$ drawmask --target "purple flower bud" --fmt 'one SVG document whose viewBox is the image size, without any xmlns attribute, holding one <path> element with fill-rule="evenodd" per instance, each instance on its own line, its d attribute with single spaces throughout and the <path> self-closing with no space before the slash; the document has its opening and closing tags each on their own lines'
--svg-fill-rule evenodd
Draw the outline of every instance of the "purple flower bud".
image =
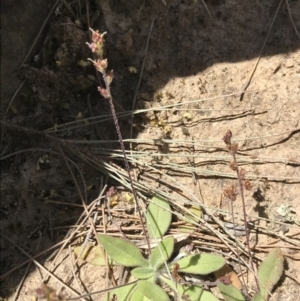
<svg viewBox="0 0 300 301">
<path fill-rule="evenodd" d="M 109 93 L 106 89 L 99 87 L 98 86 L 98 90 L 102 96 L 106 99 L 109 99 L 110 98 Z"/>
</svg>

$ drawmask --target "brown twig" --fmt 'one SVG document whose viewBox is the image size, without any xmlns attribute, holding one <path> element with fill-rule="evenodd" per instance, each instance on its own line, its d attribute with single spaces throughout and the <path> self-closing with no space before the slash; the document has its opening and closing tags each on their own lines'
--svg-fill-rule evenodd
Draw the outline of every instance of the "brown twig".
<svg viewBox="0 0 300 301">
<path fill-rule="evenodd" d="M 25 251 L 17 244 L 14 242 L 8 237 L 2 233 L 0 231 L 0 235 L 12 244 L 18 249 L 26 256 L 37 266 L 41 269 L 50 277 L 52 277 L 59 283 L 64 287 L 71 293 L 74 294 L 80 298 L 81 298 L 75 290 L 68 286 L 64 283 L 57 277 L 42 265 L 38 262 L 30 255 Z"/>
<path fill-rule="evenodd" d="M 207 12 L 210 19 L 213 25 L 216 25 L 208 8 L 204 0 L 201 0 L 204 7 L 206 11 Z"/>
<path fill-rule="evenodd" d="M 296 34 L 300 41 L 300 35 L 295 24 L 293 19 L 292 16 L 288 0 L 285 0 L 289 16 L 295 32 Z"/>
<path fill-rule="evenodd" d="M 147 54 L 150 40 L 151 35 L 153 28 L 154 22 L 156 18 L 155 16 L 152 20 L 147 40 L 145 51 L 145 53 L 142 65 L 138 83 L 136 89 L 134 97 L 132 103 L 132 109 L 131 107 L 132 113 L 135 109 L 136 101 L 142 78 L 144 70 L 146 59 Z M 131 114 L 130 131 L 130 138 L 132 138 L 133 130 L 133 114 Z M 130 148 L 132 149 L 132 145 Z"/>
<path fill-rule="evenodd" d="M 272 28 L 273 28 L 274 23 L 277 16 L 280 8 L 282 4 L 283 0 L 280 0 L 280 1 L 274 16 L 269 28 L 267 35 L 265 39 L 262 47 L 259 54 L 255 64 L 248 80 L 243 86 L 241 90 L 240 101 L 242 101 L 244 96 L 245 92 L 249 86 L 256 70 L 263 52 L 268 39 Z"/>
<path fill-rule="evenodd" d="M 41 34 L 49 20 L 52 14 L 57 6 L 61 0 L 57 0 L 53 6 L 45 20 L 40 29 L 36 37 L 35 38 L 33 43 L 26 56 L 25 57 L 17 70 L 18 72 L 23 66 L 23 65 L 26 61 L 30 55 Z"/>
</svg>

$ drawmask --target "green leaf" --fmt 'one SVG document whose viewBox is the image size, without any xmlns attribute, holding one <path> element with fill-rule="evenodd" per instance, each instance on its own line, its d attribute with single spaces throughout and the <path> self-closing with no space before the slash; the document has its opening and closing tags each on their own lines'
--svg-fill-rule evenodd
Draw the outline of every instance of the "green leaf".
<svg viewBox="0 0 300 301">
<path fill-rule="evenodd" d="M 74 253 L 86 262 L 87 262 L 93 265 L 100 266 L 105 266 L 106 264 L 106 259 L 105 252 L 102 246 L 87 246 L 82 253 L 82 246 L 78 246 L 74 248 Z M 110 264 L 114 264 L 111 258 L 110 259 L 108 255 L 108 263 Z"/>
<path fill-rule="evenodd" d="M 283 272 L 283 268 L 284 258 L 280 249 L 278 248 L 274 248 L 267 256 L 258 269 L 258 278 L 260 281 L 259 285 L 260 287 L 260 293 L 263 299 L 267 301 L 268 295 L 268 291 L 271 291 L 275 285 L 279 280 Z"/>
<path fill-rule="evenodd" d="M 152 277 L 153 279 L 155 272 L 155 270 L 151 267 L 136 267 L 138 268 L 134 268 L 131 272 L 131 276 L 132 275 L 137 279 L 148 279 Z"/>
<path fill-rule="evenodd" d="M 139 249 L 132 243 L 124 239 L 102 234 L 99 234 L 98 237 L 99 240 L 110 257 L 115 261 L 121 265 L 128 267 L 141 266 L 147 266 L 148 262 L 142 255 Z"/>
<path fill-rule="evenodd" d="M 218 301 L 220 300 L 216 297 L 210 292 L 205 290 L 201 287 L 196 285 L 186 286 L 180 286 L 182 285 L 178 286 L 178 292 L 180 292 L 182 298 L 186 298 L 188 295 L 190 301 Z"/>
<path fill-rule="evenodd" d="M 174 249 L 174 238 L 171 236 L 163 239 L 153 250 L 149 259 L 150 264 L 154 269 L 158 268 L 171 257 L 172 254 Z"/>
<path fill-rule="evenodd" d="M 265 298 L 264 300 L 260 293 L 256 293 L 251 300 L 252 301 L 265 301 Z"/>
<path fill-rule="evenodd" d="M 137 288 L 137 284 L 136 282 L 122 287 L 112 289 L 108 292 L 105 295 L 101 300 L 103 301 L 112 300 L 113 296 L 116 295 L 116 300 L 121 301 L 128 301 L 131 296 L 133 295 Z"/>
<path fill-rule="evenodd" d="M 144 295 L 145 296 L 151 300 L 158 301 L 170 301 L 169 297 L 168 296 L 164 290 L 159 286 L 154 283 L 144 280 L 139 280 L 137 286 L 138 284 L 138 288 Z"/>
<path fill-rule="evenodd" d="M 176 262 L 179 266 L 179 272 L 180 272 L 205 275 L 213 272 L 221 268 L 225 263 L 225 259 L 221 256 L 213 254 L 205 253 L 200 253 L 202 254 L 197 254 L 188 256 L 181 259 Z"/>
<path fill-rule="evenodd" d="M 143 293 L 138 289 L 132 294 L 132 295 L 130 299 L 130 301 L 145 301 L 149 300 L 149 299 L 145 297 Z"/>
<path fill-rule="evenodd" d="M 235 287 L 232 284 L 226 285 L 222 283 L 220 283 L 217 285 L 222 295 L 226 301 L 245 301 L 245 299 L 241 292 Z"/>
<path fill-rule="evenodd" d="M 170 225 L 172 215 L 170 206 L 168 202 L 160 197 L 156 196 L 154 196 L 151 201 L 151 202 L 148 207 L 146 215 L 147 219 L 146 220 L 146 224 L 150 238 L 161 238 L 167 231 Z"/>
<path fill-rule="evenodd" d="M 194 285 L 188 286 L 184 286 L 178 283 L 176 284 L 170 279 L 166 277 L 162 276 L 159 278 L 162 280 L 181 296 L 182 300 L 199 301 L 218 301 L 220 300 L 216 297 L 210 292 L 205 290 L 200 286 Z"/>
</svg>

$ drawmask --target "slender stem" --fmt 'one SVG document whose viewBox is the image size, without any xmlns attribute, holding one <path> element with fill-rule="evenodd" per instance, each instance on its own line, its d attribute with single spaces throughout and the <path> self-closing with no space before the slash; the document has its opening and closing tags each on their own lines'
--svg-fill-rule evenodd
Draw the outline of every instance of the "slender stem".
<svg viewBox="0 0 300 301">
<path fill-rule="evenodd" d="M 151 252 L 150 242 L 149 241 L 145 226 L 143 222 L 140 206 L 139 206 L 137 193 L 135 188 L 134 187 L 129 165 L 127 157 L 123 140 L 119 125 L 118 119 L 116 113 L 113 102 L 110 90 L 110 85 L 107 80 L 107 77 L 106 72 L 103 72 L 103 78 L 106 86 L 106 90 L 108 95 L 108 99 L 113 119 L 118 137 L 123 156 L 126 170 L 127 171 L 130 184 L 135 201 L 142 227 L 145 234 L 149 252 Z"/>
<path fill-rule="evenodd" d="M 243 211 L 243 215 L 244 225 L 246 233 L 246 240 L 248 251 L 250 265 L 252 270 L 254 271 L 254 267 L 252 254 L 251 251 L 249 235 L 250 236 L 248 229 L 248 223 L 247 219 L 246 206 L 244 194 L 244 189 L 240 173 L 237 163 L 236 155 L 235 151 L 231 151 L 234 162 L 235 167 L 236 166 L 237 179 L 238 179 L 239 186 L 242 202 Z M 256 282 L 257 288 L 258 290 L 259 288 L 259 284 L 257 278 L 258 277 L 254 277 Z"/>
</svg>

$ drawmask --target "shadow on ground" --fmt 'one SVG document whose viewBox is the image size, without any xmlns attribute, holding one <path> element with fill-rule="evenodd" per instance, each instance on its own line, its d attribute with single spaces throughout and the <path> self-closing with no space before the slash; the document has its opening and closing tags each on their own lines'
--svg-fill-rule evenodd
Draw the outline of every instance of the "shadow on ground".
<svg viewBox="0 0 300 301">
<path fill-rule="evenodd" d="M 79 195 L 61 152 L 77 165 L 71 164 L 76 176 L 80 175 L 76 169 L 80 170 L 85 182 L 80 181 L 80 188 L 87 193 L 88 203 L 99 194 L 102 172 L 85 163 L 72 146 L 64 144 L 64 140 L 104 140 L 117 139 L 112 121 L 83 128 L 48 133 L 49 128 L 86 117 L 102 115 L 109 112 L 108 106 L 96 91 L 97 81 L 93 68 L 83 64 L 91 55 L 84 42 L 89 41 L 86 7 L 71 6 L 72 12 L 61 5 L 48 23 L 24 68 L 12 77 L 25 56 L 50 9 L 38 1 L 30 0 L 17 4 L 13 1 L 2 1 L 1 106 L 1 117 L 6 126 L 2 125 L 1 160 L 1 233 L 7 236 L 29 253 L 34 254 L 51 246 L 63 239 L 66 234 L 64 230 L 50 230 L 74 223 L 82 211 L 81 207 L 70 206 L 81 202 Z M 173 78 L 194 76 L 214 64 L 247 61 L 258 57 L 278 5 L 279 1 L 242 2 L 234 0 L 223 1 L 213 0 L 205 2 L 211 14 L 214 25 L 201 1 L 171 1 L 165 6 L 163 1 L 89 1 L 89 13 L 92 28 L 107 32 L 107 55 L 110 67 L 116 72 L 112 88 L 114 99 L 126 110 L 130 110 L 137 86 L 152 21 L 153 25 L 142 79 L 137 99 L 137 107 L 142 108 L 143 101 L 149 102 L 158 97 L 157 92 Z M 263 56 L 272 56 L 296 51 L 300 45 L 290 19 L 285 2 L 281 7 L 266 44 Z M 1 276 L 28 258 L 2 237 L 1 242 Z M 14 291 L 24 274 L 24 266 L 1 280 L 1 297 L 8 296 Z M 290 3 L 290 8 L 295 21 L 295 25 L 299 30 L 300 1 Z M 23 80 L 26 82 L 6 114 L 9 101 Z M 128 119 L 120 120 L 124 137 L 128 137 L 129 127 Z M 119 148 L 118 144 L 107 143 L 106 147 Z M 80 148 L 81 154 L 90 152 L 90 148 Z M 252 61 L 248 68 L 248 76 L 253 67 Z M 231 91 L 227 85 L 223 91 Z M 17 152 L 13 157 L 8 155 Z M 269 66 L 275 70 L 277 66 Z"/>
</svg>

